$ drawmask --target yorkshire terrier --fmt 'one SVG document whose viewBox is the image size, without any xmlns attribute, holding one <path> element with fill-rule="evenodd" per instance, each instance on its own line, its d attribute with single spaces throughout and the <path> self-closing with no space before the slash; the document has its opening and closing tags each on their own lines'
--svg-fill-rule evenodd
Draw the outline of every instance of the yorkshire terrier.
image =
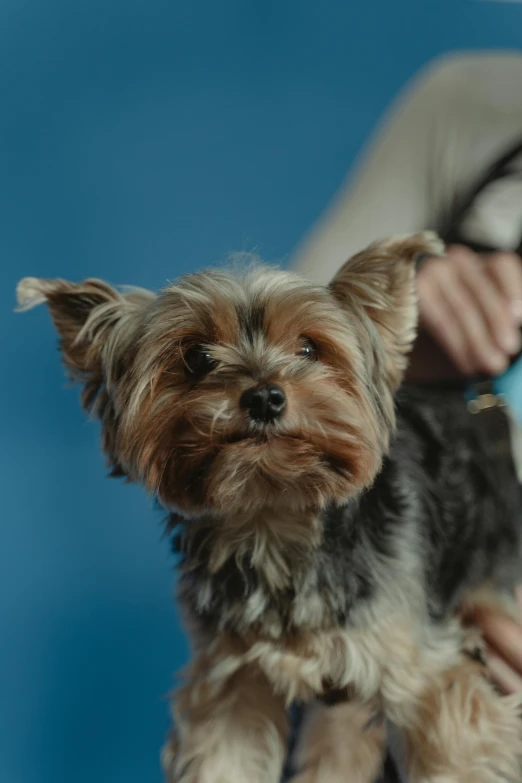
<svg viewBox="0 0 522 783">
<path fill-rule="evenodd" d="M 288 743 L 287 707 L 295 700 L 314 704 L 295 755 L 296 783 L 373 783 L 382 766 L 388 725 L 400 734 L 410 781 L 429 783 L 482 783 L 522 780 L 522 726 L 519 697 L 502 695 L 491 683 L 479 636 L 462 621 L 461 606 L 495 606 L 514 613 L 513 588 L 520 574 L 520 488 L 509 462 L 496 457 L 460 393 L 399 390 L 416 330 L 415 260 L 419 254 L 442 254 L 445 250 L 435 234 L 427 233 L 377 242 L 348 261 L 328 287 L 315 286 L 291 273 L 258 265 L 234 274 L 216 270 L 186 276 L 157 295 L 140 289 L 117 290 L 103 282 L 23 279 L 17 291 L 21 310 L 46 301 L 58 332 L 66 369 L 83 386 L 82 405 L 101 420 L 103 447 L 113 474 L 142 483 L 168 510 L 181 555 L 179 592 L 194 657 L 173 703 L 174 729 L 162 755 L 170 783 L 278 783 Z"/>
</svg>

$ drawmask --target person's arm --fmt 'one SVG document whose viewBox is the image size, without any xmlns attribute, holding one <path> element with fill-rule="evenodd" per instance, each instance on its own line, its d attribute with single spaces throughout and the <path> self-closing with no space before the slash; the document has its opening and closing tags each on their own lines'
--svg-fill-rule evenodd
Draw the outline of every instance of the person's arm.
<svg viewBox="0 0 522 783">
<path fill-rule="evenodd" d="M 297 271 L 318 282 L 327 283 L 347 259 L 373 241 L 387 236 L 439 228 L 441 218 L 456 190 L 459 179 L 466 181 L 466 141 L 460 130 L 459 100 L 461 88 L 453 76 L 459 60 L 436 63 L 425 70 L 404 91 L 386 114 L 369 146 L 324 213 L 293 255 L 292 265 Z"/>
<path fill-rule="evenodd" d="M 522 135 L 522 54 L 486 52 L 445 56 L 429 64 L 402 91 L 385 114 L 368 146 L 320 218 L 293 253 L 291 264 L 297 271 L 318 282 L 327 283 L 345 261 L 372 241 L 383 237 L 429 229 L 440 230 L 455 200 L 473 184 L 478 176 Z M 507 242 L 502 249 L 513 249 Z"/>
</svg>

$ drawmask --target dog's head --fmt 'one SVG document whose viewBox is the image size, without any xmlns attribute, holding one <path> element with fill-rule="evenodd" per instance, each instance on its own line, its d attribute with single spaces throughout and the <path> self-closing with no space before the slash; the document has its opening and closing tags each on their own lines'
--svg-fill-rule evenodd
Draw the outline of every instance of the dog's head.
<svg viewBox="0 0 522 783">
<path fill-rule="evenodd" d="M 417 321 L 413 261 L 418 252 L 440 253 L 443 247 L 435 236 L 427 233 L 406 238 L 376 243 L 347 262 L 328 287 L 314 286 L 293 274 L 259 266 L 234 276 L 217 270 L 187 276 L 156 295 L 139 289 L 119 291 L 98 280 L 76 283 L 28 278 L 20 282 L 18 293 L 21 310 L 46 301 L 58 331 L 64 362 L 72 377 L 83 384 L 83 405 L 101 418 L 103 445 L 113 472 L 143 483 L 165 506 L 190 511 L 236 512 L 271 505 L 296 509 L 343 501 L 372 482 L 385 454 L 394 423 L 393 395 L 403 376 Z"/>
</svg>

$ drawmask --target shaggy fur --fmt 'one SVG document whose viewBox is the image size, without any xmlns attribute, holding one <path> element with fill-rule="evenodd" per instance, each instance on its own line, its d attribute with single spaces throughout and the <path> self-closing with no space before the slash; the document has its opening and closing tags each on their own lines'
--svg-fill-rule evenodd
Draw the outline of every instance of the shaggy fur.
<svg viewBox="0 0 522 783">
<path fill-rule="evenodd" d="M 399 390 L 416 329 L 415 260 L 418 253 L 442 253 L 442 245 L 434 235 L 427 233 L 376 243 L 346 263 L 328 289 L 312 285 L 294 275 L 260 266 L 235 277 L 219 270 L 186 277 L 157 295 L 135 289 L 120 291 L 93 279 L 79 284 L 26 278 L 17 292 L 22 310 L 46 301 L 59 333 L 66 368 L 83 386 L 83 405 L 101 419 L 103 444 L 112 472 L 143 483 L 171 513 L 169 522 L 180 557 L 180 599 L 194 647 L 193 659 L 173 703 L 175 730 L 164 749 L 163 762 L 170 783 L 278 783 L 288 742 L 287 707 L 296 699 L 316 704 L 296 755 L 299 783 L 373 782 L 382 765 L 386 720 L 401 734 L 412 781 L 484 783 L 522 778 L 522 726 L 517 698 L 500 696 L 488 681 L 486 665 L 459 620 L 459 606 L 494 602 L 512 612 L 514 582 L 520 575 L 520 489 L 509 457 L 491 453 L 491 443 L 459 395 Z M 280 405 L 268 413 L 252 408 L 251 391 L 267 394 L 275 385 Z"/>
</svg>

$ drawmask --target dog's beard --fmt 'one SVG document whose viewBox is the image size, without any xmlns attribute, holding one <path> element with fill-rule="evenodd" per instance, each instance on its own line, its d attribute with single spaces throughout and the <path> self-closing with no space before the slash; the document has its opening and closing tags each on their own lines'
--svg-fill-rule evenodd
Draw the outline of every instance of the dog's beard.
<svg viewBox="0 0 522 783">
<path fill-rule="evenodd" d="M 264 424 L 249 421 L 240 409 L 233 395 L 227 395 L 221 387 L 178 394 L 171 388 L 160 389 L 138 409 L 132 425 L 123 423 L 120 450 L 127 470 L 132 477 L 142 481 L 167 506 L 192 511 L 211 510 L 222 513 L 239 513 L 265 505 L 291 508 L 322 507 L 328 502 L 343 501 L 371 482 L 378 468 L 386 444 L 374 410 L 365 397 L 357 396 L 357 386 L 350 393 L 333 385 L 331 378 L 321 378 L 319 373 L 312 373 L 309 382 L 287 382 L 285 386 L 289 408 L 281 421 Z"/>
</svg>

